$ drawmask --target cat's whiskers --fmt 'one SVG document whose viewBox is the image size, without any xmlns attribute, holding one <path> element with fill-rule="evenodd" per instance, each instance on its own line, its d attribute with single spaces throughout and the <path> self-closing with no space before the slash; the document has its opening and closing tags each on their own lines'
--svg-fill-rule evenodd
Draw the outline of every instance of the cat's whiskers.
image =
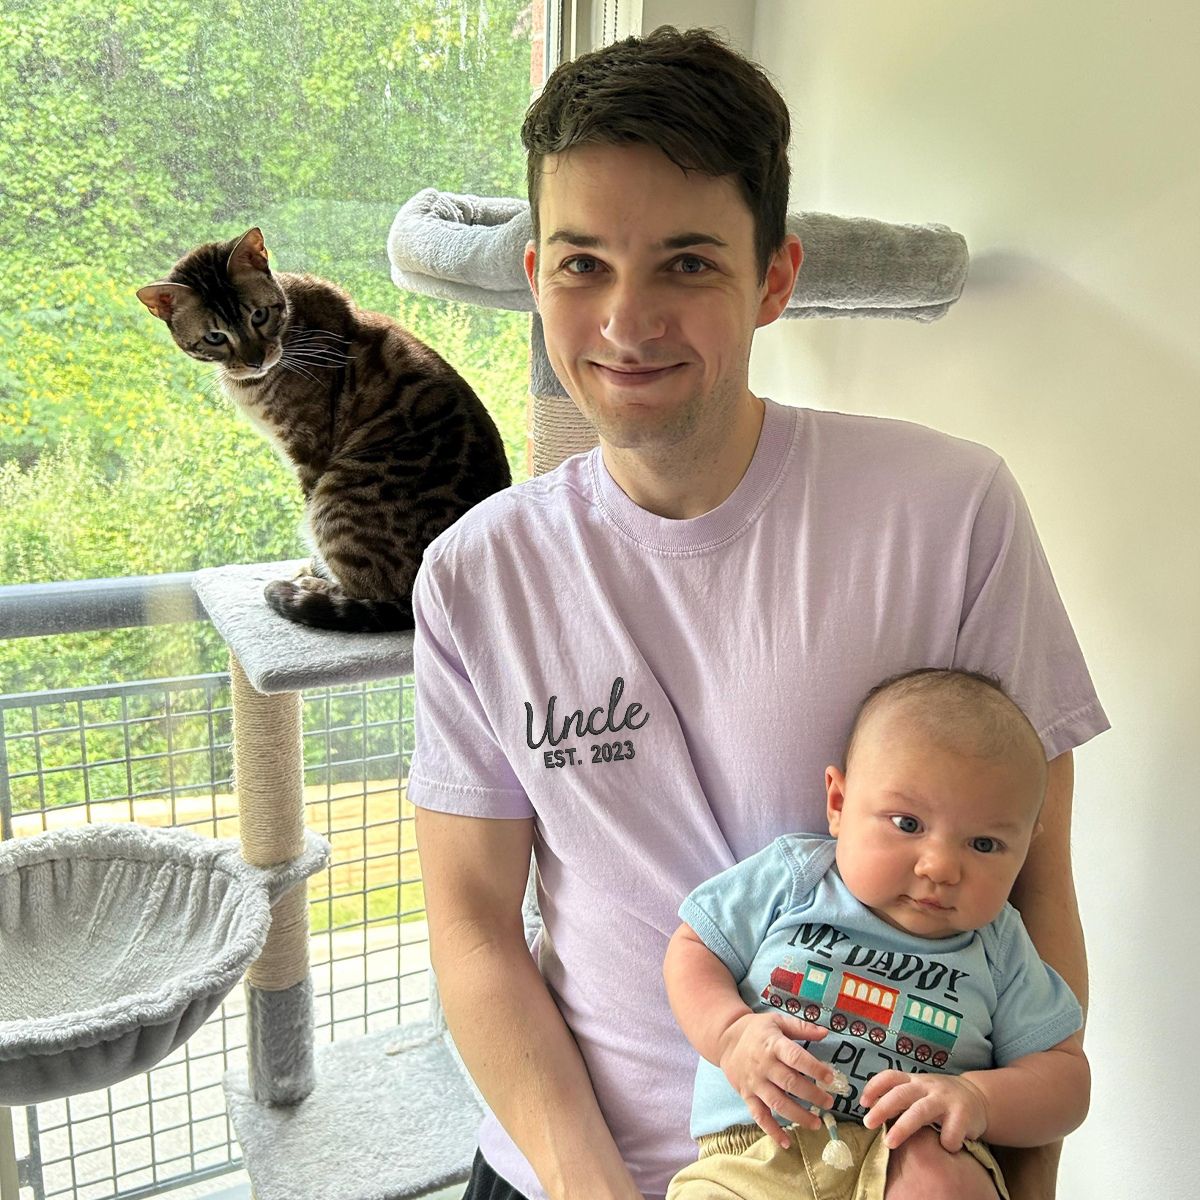
<svg viewBox="0 0 1200 1200">
<path fill-rule="evenodd" d="M 307 378 L 314 383 L 318 382 L 316 376 L 306 369 L 296 364 L 289 362 L 286 357 L 281 359 L 276 365 L 287 371 L 301 375 Z"/>
<path fill-rule="evenodd" d="M 329 338 L 349 344 L 354 339 L 326 330 L 310 326 L 289 330 L 286 336 L 289 340 L 319 336 Z"/>
<path fill-rule="evenodd" d="M 347 356 L 337 357 L 328 357 L 310 354 L 286 352 L 279 361 L 291 363 L 300 363 L 315 369 L 337 369 L 344 365 L 347 360 Z"/>
<path fill-rule="evenodd" d="M 325 359 L 329 361 L 340 362 L 348 361 L 356 356 L 320 347 L 294 347 L 288 346 L 283 351 L 284 356 L 295 357 L 303 357 L 315 359 Z"/>
<path fill-rule="evenodd" d="M 333 343 L 350 344 L 349 339 L 341 338 L 323 331 L 308 331 L 302 330 L 294 334 L 290 333 L 286 334 L 283 340 L 285 347 L 291 349 L 314 349 L 323 350 L 333 353 L 342 353 L 340 346 Z"/>
<path fill-rule="evenodd" d="M 220 375 L 214 371 L 198 380 L 199 392 L 202 399 L 215 409 L 224 407 L 224 398 Z"/>
</svg>

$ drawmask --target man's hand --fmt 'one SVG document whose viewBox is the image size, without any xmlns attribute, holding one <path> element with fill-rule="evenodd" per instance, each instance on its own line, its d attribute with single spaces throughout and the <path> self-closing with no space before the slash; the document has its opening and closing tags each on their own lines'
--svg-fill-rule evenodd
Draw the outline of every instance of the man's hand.
<svg viewBox="0 0 1200 1200">
<path fill-rule="evenodd" d="M 771 1113 L 777 1112 L 796 1124 L 812 1129 L 821 1128 L 821 1121 L 804 1104 L 815 1104 L 828 1109 L 833 1099 L 820 1085 L 834 1082 L 834 1069 L 797 1045 L 794 1039 L 821 1040 L 828 1030 L 782 1013 L 747 1013 L 734 1021 L 721 1036 L 719 1064 L 729 1081 L 746 1103 L 756 1124 L 785 1149 L 790 1141 Z"/>
<path fill-rule="evenodd" d="M 879 1128 L 887 1121 L 894 1121 L 884 1138 L 886 1145 L 893 1151 L 924 1126 L 940 1125 L 940 1143 L 947 1152 L 957 1153 L 966 1139 L 981 1139 L 986 1131 L 988 1113 L 985 1099 L 977 1087 L 960 1076 L 916 1075 L 889 1069 L 873 1076 L 863 1091 L 860 1103 L 869 1110 L 863 1122 L 866 1128 Z"/>
</svg>

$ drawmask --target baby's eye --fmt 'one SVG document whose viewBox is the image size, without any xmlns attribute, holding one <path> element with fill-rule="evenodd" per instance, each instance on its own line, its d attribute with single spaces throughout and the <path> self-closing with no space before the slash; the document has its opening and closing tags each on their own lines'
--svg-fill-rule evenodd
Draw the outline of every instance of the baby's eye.
<svg viewBox="0 0 1200 1200">
<path fill-rule="evenodd" d="M 911 815 L 895 815 L 890 818 L 895 827 L 905 833 L 912 834 L 917 833 L 921 827 L 920 821 Z"/>
<path fill-rule="evenodd" d="M 971 846 L 977 851 L 984 854 L 989 854 L 997 852 L 1002 848 L 1002 843 L 998 840 L 991 837 L 983 836 L 972 839 Z"/>
</svg>

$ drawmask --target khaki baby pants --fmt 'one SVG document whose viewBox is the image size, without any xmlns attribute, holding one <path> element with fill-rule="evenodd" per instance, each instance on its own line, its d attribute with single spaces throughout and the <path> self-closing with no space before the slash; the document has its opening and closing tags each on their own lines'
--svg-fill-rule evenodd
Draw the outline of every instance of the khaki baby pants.
<svg viewBox="0 0 1200 1200">
<path fill-rule="evenodd" d="M 838 1124 L 838 1135 L 852 1151 L 855 1167 L 840 1172 L 822 1162 L 822 1150 L 830 1138 L 824 1129 L 813 1131 L 793 1126 L 787 1130 L 791 1145 L 785 1150 L 756 1126 L 740 1126 L 698 1139 L 700 1158 L 676 1174 L 669 1186 L 665 1200 L 883 1200 L 889 1152 L 879 1130 L 869 1130 L 857 1124 L 848 1122 Z M 1010 1200 L 999 1168 L 987 1147 L 982 1142 L 968 1141 L 962 1150 L 977 1159 L 990 1174 L 1000 1198 Z"/>
</svg>

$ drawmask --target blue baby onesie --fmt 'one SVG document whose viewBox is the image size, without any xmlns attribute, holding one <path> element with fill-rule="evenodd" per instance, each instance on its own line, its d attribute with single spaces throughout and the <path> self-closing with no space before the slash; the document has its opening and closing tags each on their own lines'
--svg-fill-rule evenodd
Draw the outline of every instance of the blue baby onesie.
<svg viewBox="0 0 1200 1200">
<path fill-rule="evenodd" d="M 1040 960 L 1016 910 L 1008 904 L 989 926 L 943 939 L 924 939 L 906 933 L 879 919 L 848 892 L 834 864 L 836 840 L 790 834 L 705 882 L 685 900 L 678 913 L 730 971 L 747 1006 L 759 1011 L 773 1007 L 833 1030 L 824 1040 L 801 1044 L 848 1075 L 853 1091 L 835 1102 L 838 1118 L 860 1121 L 866 1112 L 856 1102 L 869 1077 L 883 1070 L 961 1072 L 1003 1065 L 1056 1045 L 1083 1026 L 1080 1006 L 1061 977 Z M 753 1122 L 746 1105 L 719 1068 L 701 1059 L 695 1083 L 691 1127 L 693 1138 Z"/>
</svg>

